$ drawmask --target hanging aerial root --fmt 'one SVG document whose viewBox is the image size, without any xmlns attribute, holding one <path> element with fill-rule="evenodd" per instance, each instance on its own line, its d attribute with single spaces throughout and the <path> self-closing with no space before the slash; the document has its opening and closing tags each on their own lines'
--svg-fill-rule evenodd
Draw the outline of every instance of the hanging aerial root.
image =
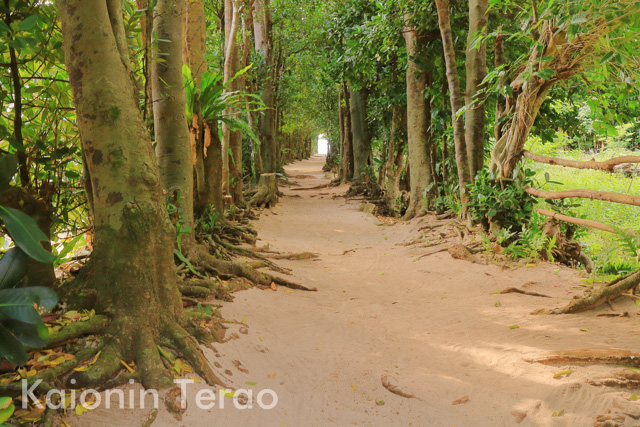
<svg viewBox="0 0 640 427">
<path fill-rule="evenodd" d="M 639 271 L 609 283 L 601 288 L 592 290 L 587 296 L 572 301 L 564 307 L 551 310 L 539 310 L 534 314 L 561 314 L 578 313 L 596 308 L 616 298 L 622 294 L 635 288 L 640 284 L 640 271 Z"/>
</svg>

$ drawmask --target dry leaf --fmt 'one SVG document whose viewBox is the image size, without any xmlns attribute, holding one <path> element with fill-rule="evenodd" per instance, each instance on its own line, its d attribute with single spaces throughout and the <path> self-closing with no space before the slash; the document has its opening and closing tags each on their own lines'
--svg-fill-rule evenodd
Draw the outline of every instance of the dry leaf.
<svg viewBox="0 0 640 427">
<path fill-rule="evenodd" d="M 270 288 L 274 291 L 277 291 L 278 288 L 276 284 L 274 283 L 276 282 L 271 282 Z"/>
<path fill-rule="evenodd" d="M 553 378 L 556 379 L 571 375 L 574 371 L 575 370 L 563 370 L 565 371 L 561 371 L 553 375 Z"/>
<path fill-rule="evenodd" d="M 469 401 L 469 397 L 468 396 L 464 396 L 452 402 L 452 405 L 457 405 L 466 403 Z"/>
</svg>

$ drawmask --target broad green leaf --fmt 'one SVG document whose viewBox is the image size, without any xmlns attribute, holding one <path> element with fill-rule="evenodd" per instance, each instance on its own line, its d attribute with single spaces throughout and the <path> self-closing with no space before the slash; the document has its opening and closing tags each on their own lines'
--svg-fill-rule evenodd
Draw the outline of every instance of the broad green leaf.
<svg viewBox="0 0 640 427">
<path fill-rule="evenodd" d="M 56 258 L 54 255 L 44 249 L 40 242 L 48 240 L 46 235 L 39 229 L 36 222 L 30 217 L 24 213 L 18 210 L 2 206 L 0 206 L 0 216 L 16 244 L 28 255 L 34 259 L 43 263 L 52 263 Z"/>
<path fill-rule="evenodd" d="M 11 319 L 32 324 L 42 324 L 42 319 L 34 307 L 34 302 L 47 311 L 51 310 L 55 305 L 58 299 L 56 294 L 53 290 L 43 287 L 28 287 L 26 288 L 16 288 L 0 290 L 0 319 Z"/>
<path fill-rule="evenodd" d="M 28 31 L 32 29 L 37 25 L 38 21 L 38 16 L 36 15 L 31 15 L 26 18 L 18 24 L 18 29 L 21 31 Z"/>
<path fill-rule="evenodd" d="M 28 257 L 20 248 L 15 247 L 8 250 L 0 259 L 0 289 L 3 289 L 17 286 L 26 274 L 27 273 L 26 268 Z"/>
<path fill-rule="evenodd" d="M 28 360 L 28 356 L 21 344 L 4 326 L 0 325 L 0 357 L 6 359 L 22 367 Z"/>
</svg>

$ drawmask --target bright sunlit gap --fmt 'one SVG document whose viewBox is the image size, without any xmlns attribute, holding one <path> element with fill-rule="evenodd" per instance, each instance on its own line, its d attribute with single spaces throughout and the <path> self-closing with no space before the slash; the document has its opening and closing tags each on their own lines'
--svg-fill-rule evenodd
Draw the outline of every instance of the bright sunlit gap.
<svg viewBox="0 0 640 427">
<path fill-rule="evenodd" d="M 318 136 L 318 154 L 323 155 L 327 155 L 328 153 L 328 141 L 325 136 L 325 135 L 322 134 Z"/>
</svg>

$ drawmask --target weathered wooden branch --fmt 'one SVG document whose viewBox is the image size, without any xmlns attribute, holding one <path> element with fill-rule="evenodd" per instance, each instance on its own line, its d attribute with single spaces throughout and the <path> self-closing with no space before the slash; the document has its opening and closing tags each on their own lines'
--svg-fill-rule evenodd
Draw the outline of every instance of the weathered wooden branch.
<svg viewBox="0 0 640 427">
<path fill-rule="evenodd" d="M 640 163 L 640 156 L 623 156 L 610 159 L 606 161 L 598 161 L 594 160 L 584 161 L 579 161 L 539 155 L 527 151 L 523 151 L 523 156 L 536 162 L 580 169 L 592 169 L 613 172 L 616 165 L 627 163 Z"/>
<path fill-rule="evenodd" d="M 543 191 L 530 187 L 525 187 L 526 192 L 536 197 L 547 199 L 547 200 L 573 198 L 584 198 L 594 200 L 599 200 L 629 205 L 640 206 L 640 197 L 615 193 L 590 190 L 572 190 L 556 192 Z"/>
<path fill-rule="evenodd" d="M 561 214 L 554 212 L 542 209 L 535 209 L 542 215 L 557 219 L 565 222 L 596 229 L 616 234 L 616 230 L 604 224 L 595 221 L 584 219 L 572 217 Z M 634 231 L 629 230 L 624 230 L 630 234 Z"/>
</svg>

